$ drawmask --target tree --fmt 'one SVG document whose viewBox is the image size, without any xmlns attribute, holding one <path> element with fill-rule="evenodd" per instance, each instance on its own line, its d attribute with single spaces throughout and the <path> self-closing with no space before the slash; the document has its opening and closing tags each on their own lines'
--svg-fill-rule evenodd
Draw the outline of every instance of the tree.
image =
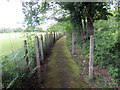
<svg viewBox="0 0 120 90">
<path fill-rule="evenodd" d="M 46 2 L 42 2 L 40 5 L 39 1 L 35 1 L 37 2 L 22 2 L 23 10 L 23 12 L 25 16 L 25 26 L 27 27 L 26 31 L 32 31 L 37 28 L 37 26 L 41 24 L 43 22 L 40 22 L 44 20 L 43 16 L 40 16 L 40 14 L 44 13 L 46 10 L 47 6 L 48 6 Z"/>
<path fill-rule="evenodd" d="M 109 15 L 113 15 L 112 14 L 108 12 L 108 7 L 109 7 L 107 3 L 101 2 L 63 2 L 65 3 L 61 2 L 58 2 L 56 3 L 60 5 L 62 9 L 67 10 L 68 10 L 71 18 L 71 23 L 72 23 L 74 27 L 77 27 L 75 28 L 76 30 L 78 26 L 78 31 L 83 35 L 81 36 L 86 36 L 83 34 L 85 34 L 89 37 L 90 34 L 93 34 L 93 30 L 94 28 L 93 24 L 95 20 L 99 20 L 102 19 L 107 20 Z M 85 29 L 89 30 L 90 31 L 85 31 Z"/>
<path fill-rule="evenodd" d="M 67 33 L 65 32 L 67 32 L 71 33 L 72 29 L 71 26 L 71 22 L 69 21 L 65 21 L 63 22 L 59 22 L 56 24 L 48 28 L 48 31 L 63 32 Z"/>
</svg>

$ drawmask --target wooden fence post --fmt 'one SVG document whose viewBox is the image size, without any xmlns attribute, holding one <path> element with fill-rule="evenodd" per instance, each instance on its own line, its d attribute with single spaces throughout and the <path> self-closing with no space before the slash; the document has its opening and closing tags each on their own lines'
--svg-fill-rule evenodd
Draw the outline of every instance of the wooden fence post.
<svg viewBox="0 0 120 90">
<path fill-rule="evenodd" d="M 50 34 L 48 34 L 48 49 L 50 49 Z"/>
<path fill-rule="evenodd" d="M 89 66 L 89 78 L 92 79 L 93 79 L 93 66 L 94 54 L 94 38 L 92 34 L 90 37 L 90 53 Z"/>
<path fill-rule="evenodd" d="M 59 33 L 57 34 L 58 36 L 58 40 L 59 38 Z"/>
<path fill-rule="evenodd" d="M 74 56 L 74 41 L 75 43 L 74 31 L 72 34 L 72 53 Z"/>
<path fill-rule="evenodd" d="M 54 32 L 52 32 L 52 47 L 54 43 Z"/>
<path fill-rule="evenodd" d="M 28 41 L 24 40 L 24 45 L 25 53 L 24 57 L 25 55 L 25 59 L 27 63 L 27 72 L 29 72 L 29 70 L 28 63 L 29 65 L 28 54 L 27 46 L 27 42 Z"/>
<path fill-rule="evenodd" d="M 42 46 L 44 47 L 43 40 L 43 35 L 41 35 Z"/>
<path fill-rule="evenodd" d="M 59 38 L 59 33 L 57 33 L 57 41 Z"/>
<path fill-rule="evenodd" d="M 54 32 L 53 41 L 54 44 L 56 40 L 55 38 L 56 38 L 55 34 L 55 30 Z"/>
<path fill-rule="evenodd" d="M 53 45 L 52 40 L 53 42 L 52 37 L 52 32 L 50 32 L 50 47 Z"/>
<path fill-rule="evenodd" d="M 39 47 L 38 36 L 35 36 L 35 40 L 36 48 L 36 58 L 37 70 L 38 83 L 41 83 L 41 76 L 40 73 L 41 75 L 40 64 L 40 60 Z"/>
<path fill-rule="evenodd" d="M 45 41 L 46 49 L 45 48 L 46 52 L 48 48 L 48 33 L 46 33 L 45 37 Z"/>
<path fill-rule="evenodd" d="M 58 38 L 57 32 L 56 33 L 56 42 Z"/>
<path fill-rule="evenodd" d="M 40 43 L 39 41 L 40 47 L 40 54 L 41 58 L 40 56 L 41 62 L 41 63 L 45 62 L 42 60 L 44 60 L 43 47 L 43 36 L 41 34 L 40 39 Z"/>
</svg>

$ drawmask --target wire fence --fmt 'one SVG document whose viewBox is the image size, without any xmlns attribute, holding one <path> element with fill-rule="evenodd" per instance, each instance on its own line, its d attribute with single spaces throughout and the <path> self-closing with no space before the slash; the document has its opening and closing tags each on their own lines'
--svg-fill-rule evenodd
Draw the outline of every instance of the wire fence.
<svg viewBox="0 0 120 90">
<path fill-rule="evenodd" d="M 35 73 L 37 72 L 41 72 L 39 67 L 40 67 L 42 62 L 43 63 L 44 63 L 44 59 L 47 54 L 49 54 L 50 49 L 53 45 L 59 38 L 63 36 L 63 34 L 59 33 L 52 32 L 44 34 L 44 37 L 43 35 L 35 36 L 34 37 L 38 37 L 38 41 L 36 43 L 35 38 L 34 38 L 33 43 L 34 43 L 32 48 L 34 48 L 32 54 L 31 49 L 29 51 L 28 45 L 26 40 L 24 40 L 24 47 L 20 48 L 18 51 L 13 53 L 13 54 L 6 56 L 2 57 L 0 61 L 2 61 L 2 65 L 0 65 L 2 69 L 2 88 L 10 88 L 14 87 L 16 88 L 20 87 L 21 84 L 23 79 L 21 79 L 26 77 L 26 75 L 30 77 L 31 76 Z M 37 58 L 35 57 L 38 57 L 37 55 L 39 55 L 39 60 L 39 64 Z M 38 51 L 38 53 L 34 53 L 36 52 L 37 49 Z M 36 44 L 38 44 L 38 47 L 36 47 Z M 41 57 L 43 57 L 43 61 L 42 59 Z M 40 77 L 39 77 L 40 79 L 42 78 Z M 38 69 L 39 68 L 39 71 Z M 38 77 L 38 74 L 37 75 Z"/>
</svg>

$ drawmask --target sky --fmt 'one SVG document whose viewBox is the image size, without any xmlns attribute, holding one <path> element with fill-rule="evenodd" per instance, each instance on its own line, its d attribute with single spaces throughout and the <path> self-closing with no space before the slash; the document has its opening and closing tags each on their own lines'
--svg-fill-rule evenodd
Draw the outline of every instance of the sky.
<svg viewBox="0 0 120 90">
<path fill-rule="evenodd" d="M 23 27 L 24 18 L 24 14 L 22 12 L 22 4 L 20 0 L 0 0 L 0 28 L 5 28 L 3 27 L 10 28 L 16 28 Z M 54 20 L 48 20 L 42 25 L 38 27 L 45 29 L 43 30 L 45 30 L 52 25 L 56 23 L 56 21 Z M 51 13 L 48 13 L 47 17 L 49 15 L 50 17 Z M 25 0 L 28 1 L 30 0 Z"/>
<path fill-rule="evenodd" d="M 0 28 L 6 27 L 9 28 L 18 28 L 23 26 L 23 24 L 22 24 L 24 21 L 24 14 L 22 12 L 22 5 L 21 1 L 22 1 L 24 0 L 0 0 Z M 45 30 L 52 25 L 56 23 L 56 21 L 54 20 L 47 20 L 44 24 L 39 27 L 42 28 Z M 52 14 L 49 12 L 48 11 L 47 16 L 49 16 Z M 24 1 L 29 1 L 30 0 L 26 0 Z"/>
<path fill-rule="evenodd" d="M 23 26 L 22 25 L 22 23 L 24 19 L 24 16 L 22 12 L 22 5 L 20 1 L 18 0 L 9 0 L 11 1 L 4 0 L 0 0 L 0 28 L 5 27 L 15 28 Z"/>
</svg>

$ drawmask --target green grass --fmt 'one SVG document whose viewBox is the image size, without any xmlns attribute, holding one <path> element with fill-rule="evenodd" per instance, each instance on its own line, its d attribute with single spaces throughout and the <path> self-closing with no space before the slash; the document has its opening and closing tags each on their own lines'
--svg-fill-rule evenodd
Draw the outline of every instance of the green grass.
<svg viewBox="0 0 120 90">
<path fill-rule="evenodd" d="M 20 33 L 0 33 L 0 56 L 10 54 L 13 52 L 14 52 L 20 48 L 23 47 L 23 42 L 24 38 L 22 34 Z"/>
<path fill-rule="evenodd" d="M 61 38 L 61 39 L 57 41 L 52 50 L 52 54 L 50 56 L 49 60 L 50 60 L 48 64 L 49 70 L 47 74 L 46 84 L 47 88 L 66 88 L 64 87 L 69 88 L 91 88 L 88 85 L 80 80 L 80 75 L 81 75 L 79 67 L 75 62 L 72 57 L 69 50 L 68 49 L 66 42 L 65 37 Z"/>
<path fill-rule="evenodd" d="M 22 48 L 24 43 L 23 42 L 23 41 L 25 38 L 23 33 L 0 33 L 0 58 L 3 54 L 5 56 L 14 52 L 15 52 L 20 48 Z M 37 34 L 33 35 L 34 38 L 35 35 L 40 36 L 40 34 L 44 35 L 46 33 L 43 32 L 41 33 L 35 33 Z"/>
</svg>

